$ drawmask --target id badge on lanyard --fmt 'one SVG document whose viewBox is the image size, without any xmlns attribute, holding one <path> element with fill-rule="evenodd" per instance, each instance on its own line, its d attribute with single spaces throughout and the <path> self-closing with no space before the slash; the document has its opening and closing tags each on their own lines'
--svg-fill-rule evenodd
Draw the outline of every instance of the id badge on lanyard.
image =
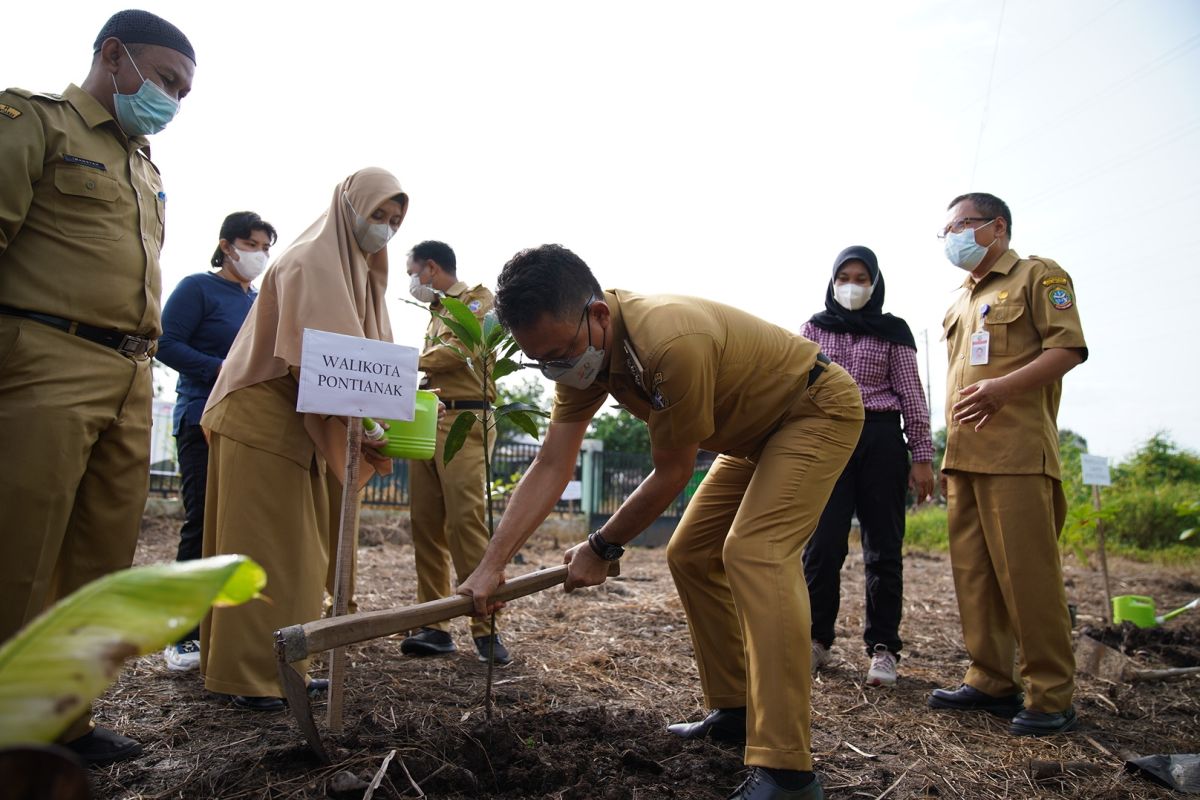
<svg viewBox="0 0 1200 800">
<path fill-rule="evenodd" d="M 987 365 L 989 361 L 990 334 L 982 328 L 971 335 L 969 364 L 973 366 Z M 986 303 L 981 307 L 980 324 L 982 326 L 990 309 L 990 305 Z"/>
</svg>

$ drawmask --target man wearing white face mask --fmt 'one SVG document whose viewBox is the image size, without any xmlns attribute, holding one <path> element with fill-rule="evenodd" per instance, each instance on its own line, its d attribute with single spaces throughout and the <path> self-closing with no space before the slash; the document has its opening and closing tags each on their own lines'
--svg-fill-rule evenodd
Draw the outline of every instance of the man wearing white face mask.
<svg viewBox="0 0 1200 800">
<path fill-rule="evenodd" d="M 129 10 L 111 16 L 94 41 L 91 68 L 81 86 L 69 85 L 60 96 L 13 89 L 0 93 L 0 362 L 0 438 L 5 454 L 0 471 L 0 641 L 6 640 L 51 603 L 88 582 L 131 564 L 148 490 L 152 383 L 150 363 L 160 332 L 160 253 L 163 242 L 166 194 L 144 137 L 162 130 L 190 90 L 196 61 L 191 43 L 174 25 L 148 12 Z M 92 724 L 87 713 L 63 737 L 89 763 L 106 763 L 137 755 L 141 749 L 137 742 Z"/>
<path fill-rule="evenodd" d="M 179 373 L 172 427 L 176 439 L 185 519 L 180 532 L 177 561 L 201 558 L 209 447 L 199 421 L 222 364 L 257 295 L 251 284 L 266 269 L 270 248 L 278 239 L 274 227 L 254 212 L 244 211 L 228 215 L 221 225 L 218 244 L 210 263 L 218 271 L 191 275 L 183 279 L 169 297 L 163 311 L 163 334 L 159 342 L 158 359 Z M 169 671 L 188 671 L 199 667 L 199 631 L 196 627 L 163 652 Z"/>
<path fill-rule="evenodd" d="M 821 345 L 823 351 L 851 374 L 861 389 L 867 420 L 854 453 L 836 484 L 804 556 L 805 574 L 813 610 L 812 647 L 814 673 L 832 660 L 831 650 L 840 601 L 841 569 L 847 554 L 851 516 L 858 516 L 866 581 L 865 645 L 871 664 L 864 682 L 872 686 L 891 686 L 897 681 L 897 663 L 902 644 L 899 632 L 903 601 L 902 543 L 904 538 L 906 489 L 911 489 L 919 503 L 933 494 L 932 449 L 927 405 L 917 369 L 915 340 L 905 321 L 883 311 L 885 283 L 874 252 L 865 246 L 852 246 L 837 255 L 826 294 L 824 311 L 813 316 L 800 332 Z"/>
<path fill-rule="evenodd" d="M 448 465 L 440 457 L 448 432 L 461 411 L 480 412 L 484 407 L 479 375 L 451 349 L 457 341 L 452 330 L 437 316 L 431 316 L 418 366 L 425 374 L 423 388 L 438 389 L 448 412 L 439 422 L 437 456 L 429 461 L 409 461 L 412 531 L 420 603 L 451 595 L 450 564 L 461 583 L 474 569 L 486 548 L 489 535 L 484 521 L 485 499 L 480 478 L 483 469 L 484 451 L 481 427 L 476 424 L 460 450 Z M 440 306 L 440 298 L 448 296 L 463 302 L 480 320 L 493 306 L 493 293 L 482 285 L 471 287 L 457 278 L 455 251 L 441 241 L 423 241 L 408 254 L 409 293 L 419 302 L 429 304 L 435 312 L 446 313 Z M 401 652 L 415 656 L 450 654 L 456 650 L 447 622 L 423 628 L 404 640 Z M 503 666 L 512 660 L 498 633 L 493 644 L 489 620 L 472 619 L 471 632 L 478 657 L 485 662 L 494 645 L 495 662 Z M 488 385 L 488 403 L 495 400 L 495 385 Z"/>
<path fill-rule="evenodd" d="M 819 800 L 825 795 L 814 773 L 810 747 L 810 612 L 800 555 L 863 428 L 863 405 L 856 383 L 813 342 L 728 305 L 693 297 L 644 295 L 617 289 L 604 291 L 579 256 L 556 244 L 516 253 L 497 279 L 497 315 L 525 353 L 557 386 L 551 422 L 539 453 L 520 481 L 482 561 L 458 592 L 473 596 L 477 615 L 501 606 L 492 598 L 510 560 L 548 515 L 571 477 L 589 422 L 610 395 L 648 425 L 654 469 L 601 528 L 565 553 L 567 591 L 604 582 L 609 564 L 678 497 L 692 479 L 700 447 L 720 454 L 695 492 L 667 548 L 667 558 L 691 631 L 705 705 L 715 710 L 701 721 L 669 725 L 669 732 L 684 739 L 712 739 L 746 743 L 744 762 L 754 769 L 730 800 Z"/>
<path fill-rule="evenodd" d="M 1010 732 L 1019 735 L 1045 735 L 1071 730 L 1078 724 L 1072 703 L 1075 670 L 1070 625 L 1057 540 L 1065 519 L 1056 419 L 1064 374 L 1088 358 L 1071 278 L 1056 262 L 1036 256 L 1022 259 L 1009 245 L 1013 220 L 1007 204 L 991 194 L 971 193 L 952 200 L 941 236 L 948 261 L 969 273 L 943 324 L 949 352 L 946 409 L 947 440 L 942 479 L 948 502 L 949 545 L 964 637 L 971 663 L 958 690 L 934 690 L 927 703 L 934 708 L 986 712 L 1011 719 Z M 1013 672 L 1019 650 L 1019 675 Z"/>
</svg>

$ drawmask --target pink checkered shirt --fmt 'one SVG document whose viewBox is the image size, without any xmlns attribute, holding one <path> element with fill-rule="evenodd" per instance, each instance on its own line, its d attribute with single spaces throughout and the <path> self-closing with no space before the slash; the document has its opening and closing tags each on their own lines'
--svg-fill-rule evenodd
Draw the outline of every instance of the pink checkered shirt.
<svg viewBox="0 0 1200 800">
<path fill-rule="evenodd" d="M 903 419 L 903 431 L 914 462 L 931 462 L 933 457 L 928 408 L 921 384 L 914 350 L 871 335 L 848 333 L 834 333 L 806 322 L 801 332 L 803 336 L 820 344 L 823 352 L 834 362 L 846 369 L 860 387 L 865 409 L 872 411 L 900 411 Z"/>
</svg>

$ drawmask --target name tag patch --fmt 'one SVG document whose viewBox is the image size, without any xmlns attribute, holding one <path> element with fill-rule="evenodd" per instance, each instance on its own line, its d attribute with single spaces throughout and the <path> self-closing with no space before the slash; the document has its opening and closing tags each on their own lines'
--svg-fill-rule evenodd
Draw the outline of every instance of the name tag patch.
<svg viewBox="0 0 1200 800">
<path fill-rule="evenodd" d="M 67 163 L 74 164 L 87 167 L 101 171 L 107 171 L 106 166 L 102 163 L 69 154 L 63 154 L 63 160 Z"/>
</svg>

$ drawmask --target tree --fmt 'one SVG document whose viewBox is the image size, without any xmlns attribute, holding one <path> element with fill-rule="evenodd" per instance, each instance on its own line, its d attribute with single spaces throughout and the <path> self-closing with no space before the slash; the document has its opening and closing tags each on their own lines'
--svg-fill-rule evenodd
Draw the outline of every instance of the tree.
<svg viewBox="0 0 1200 800">
<path fill-rule="evenodd" d="M 588 438 L 603 440 L 605 452 L 649 453 L 651 448 L 648 429 L 645 423 L 622 408 L 614 412 L 607 412 L 596 416 L 589 427 Z"/>
<path fill-rule="evenodd" d="M 1193 452 L 1181 449 L 1173 442 L 1165 431 L 1159 431 L 1140 447 L 1130 459 L 1114 469 L 1114 480 L 1151 488 L 1170 483 L 1200 483 L 1200 456 Z"/>
</svg>

